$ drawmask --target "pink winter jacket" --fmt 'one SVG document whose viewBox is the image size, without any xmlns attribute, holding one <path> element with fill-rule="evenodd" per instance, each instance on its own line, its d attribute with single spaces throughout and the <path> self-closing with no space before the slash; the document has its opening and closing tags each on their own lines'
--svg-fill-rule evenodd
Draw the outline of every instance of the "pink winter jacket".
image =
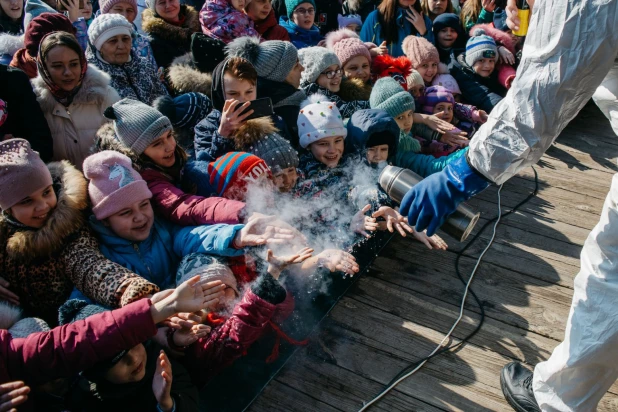
<svg viewBox="0 0 618 412">
<path fill-rule="evenodd" d="M 133 347 L 155 335 L 157 330 L 150 313 L 150 299 L 141 299 L 122 308 L 93 315 L 84 320 L 57 327 L 48 332 L 34 333 L 25 338 L 13 339 L 7 330 L 0 330 L 0 383 L 21 380 L 28 385 L 38 385 L 61 377 L 69 377 L 93 366 L 97 363 L 110 358 L 122 351 Z M 34 403 L 29 401 L 24 405 L 19 407 L 19 410 L 34 410 Z"/>
<path fill-rule="evenodd" d="M 217 197 L 204 197 L 188 194 L 176 187 L 168 176 L 156 169 L 146 169 L 140 173 L 146 182 L 153 195 L 152 202 L 155 209 L 164 218 L 176 224 L 183 226 L 190 226 L 207 225 L 220 223 L 231 224 L 241 223 L 241 216 L 245 206 L 243 202 Z"/>
<path fill-rule="evenodd" d="M 494 26 L 492 22 L 487 24 L 478 24 L 472 27 L 469 33 L 471 37 L 477 29 L 483 29 L 487 35 L 494 39 L 498 47 L 503 46 L 511 52 L 515 57 L 516 53 L 516 47 L 517 41 L 514 36 L 510 34 L 497 29 Z M 498 74 L 498 80 L 500 84 L 508 90 L 509 89 L 516 75 L 516 68 L 507 64 L 501 63 L 496 64 L 496 70 Z"/>
<path fill-rule="evenodd" d="M 219 39 L 227 44 L 237 38 L 245 36 L 251 36 L 260 37 L 259 33 L 255 30 L 253 21 L 245 14 L 233 8 L 229 0 L 206 0 L 200 12 L 200 21 L 203 33 L 212 38 Z"/>
</svg>

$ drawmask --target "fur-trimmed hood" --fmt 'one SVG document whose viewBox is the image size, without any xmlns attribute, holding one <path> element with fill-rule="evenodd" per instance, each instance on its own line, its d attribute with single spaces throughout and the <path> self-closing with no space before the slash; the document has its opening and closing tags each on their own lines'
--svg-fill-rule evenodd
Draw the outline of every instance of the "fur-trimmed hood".
<svg viewBox="0 0 618 412">
<path fill-rule="evenodd" d="M 187 53 L 174 59 L 167 71 L 167 78 L 170 85 L 173 89 L 176 95 L 192 92 L 200 92 L 210 97 L 212 85 L 212 73 L 204 73 L 195 68 L 192 62 L 191 53 Z"/>
<path fill-rule="evenodd" d="M 88 206 L 87 182 L 82 173 L 67 161 L 49 163 L 47 166 L 52 176 L 53 185 L 57 198 L 57 204 L 41 229 L 26 229 L 18 227 L 6 216 L 0 216 L 0 240 L 6 244 L 6 252 L 9 257 L 18 261 L 54 256 L 63 248 L 68 237 L 83 227 L 86 223 L 84 211 Z"/>
<path fill-rule="evenodd" d="M 80 89 L 74 97 L 72 104 L 95 104 L 99 105 L 103 103 L 108 93 L 108 88 L 111 80 L 110 76 L 91 64 L 89 64 L 81 85 Z M 40 75 L 31 80 L 31 81 L 39 103 L 43 112 L 48 113 L 52 111 L 57 104 L 57 101 Z"/>
<path fill-rule="evenodd" d="M 511 53 L 516 54 L 516 50 L 517 40 L 515 36 L 506 32 L 499 30 L 494 27 L 493 23 L 488 23 L 486 24 L 478 24 L 472 27 L 469 32 L 469 36 L 473 36 L 473 34 L 476 30 L 480 29 L 484 30 L 486 35 L 490 36 L 495 41 L 498 46 L 501 45 L 507 48 Z"/>
<path fill-rule="evenodd" d="M 340 90 L 337 94 L 345 101 L 365 100 L 369 100 L 370 95 L 372 90 L 372 86 L 366 83 L 360 79 L 355 78 L 351 79 L 345 77 L 340 84 Z"/>
<path fill-rule="evenodd" d="M 0 33 L 0 55 L 8 55 L 13 56 L 19 49 L 24 47 L 24 34 L 18 35 L 14 35 L 7 33 Z"/>
<path fill-rule="evenodd" d="M 160 17 L 151 9 L 145 9 L 142 14 L 142 30 L 152 36 L 157 36 L 175 42 L 184 44 L 190 40 L 192 34 L 196 32 L 201 32 L 201 27 L 199 19 L 199 14 L 193 7 L 185 5 L 181 5 L 179 15 L 185 16 L 185 20 L 181 27 L 170 24 Z"/>
<path fill-rule="evenodd" d="M 233 137 L 235 144 L 237 150 L 242 150 L 251 144 L 269 135 L 280 132 L 279 131 L 270 117 L 262 117 L 246 121 L 235 133 Z"/>
</svg>

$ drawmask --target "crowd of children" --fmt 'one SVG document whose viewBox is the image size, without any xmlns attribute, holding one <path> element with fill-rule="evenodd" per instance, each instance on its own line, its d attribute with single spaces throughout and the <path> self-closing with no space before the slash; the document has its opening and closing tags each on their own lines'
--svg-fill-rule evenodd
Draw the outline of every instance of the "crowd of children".
<svg viewBox="0 0 618 412">
<path fill-rule="evenodd" d="M 416 232 L 398 212 L 398 206 L 378 184 L 378 176 L 387 163 L 409 169 L 426 178 L 466 154 L 469 141 L 513 82 L 522 44 L 505 26 L 501 0 L 360 0 L 354 1 L 272 0 L 148 0 L 145 5 L 134 0 L 0 0 L 0 333 L 2 365 L 0 409 L 7 403 L 32 407 L 45 403 L 46 410 L 107 410 L 117 407 L 166 411 L 197 410 L 200 389 L 267 333 L 283 334 L 280 324 L 293 313 L 295 298 L 332 276 L 353 275 L 360 270 L 353 251 L 379 230 L 415 238 L 431 249 L 447 249 L 443 239 Z M 254 113 L 265 102 L 271 113 Z"/>
</svg>

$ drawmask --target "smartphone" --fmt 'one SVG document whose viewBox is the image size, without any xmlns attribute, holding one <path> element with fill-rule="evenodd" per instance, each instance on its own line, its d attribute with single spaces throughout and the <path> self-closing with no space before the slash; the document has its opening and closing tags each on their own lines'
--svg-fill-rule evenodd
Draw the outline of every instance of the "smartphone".
<svg viewBox="0 0 618 412">
<path fill-rule="evenodd" d="M 59 12 L 67 11 L 66 7 L 64 5 L 61 0 L 56 0 L 56 10 L 61 11 Z M 84 9 L 84 0 L 79 0 L 79 7 L 80 9 Z"/>
<path fill-rule="evenodd" d="M 249 110 L 253 110 L 253 113 L 244 120 L 249 120 L 261 117 L 272 116 L 274 113 L 270 97 L 265 98 L 257 99 L 250 102 L 249 107 L 243 111 L 241 115 L 249 111 Z"/>
</svg>

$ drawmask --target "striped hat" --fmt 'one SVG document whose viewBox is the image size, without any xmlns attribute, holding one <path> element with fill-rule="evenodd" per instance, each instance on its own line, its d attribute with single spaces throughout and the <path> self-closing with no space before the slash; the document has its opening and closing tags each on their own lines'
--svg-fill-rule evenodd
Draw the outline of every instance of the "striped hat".
<svg viewBox="0 0 618 412">
<path fill-rule="evenodd" d="M 244 200 L 244 196 L 246 185 L 249 180 L 256 181 L 263 175 L 271 177 L 271 173 L 266 163 L 258 157 L 249 153 L 243 152 L 229 152 L 208 165 L 209 183 L 219 196 L 236 200 Z"/>
<path fill-rule="evenodd" d="M 428 114 L 432 114 L 435 106 L 441 103 L 450 103 L 454 105 L 455 101 L 453 95 L 445 87 L 441 86 L 432 86 L 426 89 L 425 94 L 423 101 L 423 105 L 422 109 L 423 113 Z"/>
<path fill-rule="evenodd" d="M 466 46 L 465 59 L 466 64 L 472 66 L 479 60 L 486 58 L 497 58 L 497 47 L 494 39 L 487 35 L 486 35 L 484 30 L 479 29 L 474 32 L 474 36 L 469 39 Z"/>
</svg>

